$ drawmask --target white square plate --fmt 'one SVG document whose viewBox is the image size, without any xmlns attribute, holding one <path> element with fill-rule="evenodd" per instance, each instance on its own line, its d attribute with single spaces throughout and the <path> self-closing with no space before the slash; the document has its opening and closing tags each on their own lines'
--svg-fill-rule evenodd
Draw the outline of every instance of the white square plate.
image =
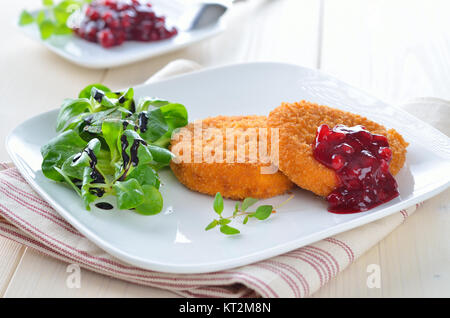
<svg viewBox="0 0 450 318">
<path fill-rule="evenodd" d="M 89 68 L 108 68 L 115 67 L 135 62 L 183 48 L 216 35 L 225 30 L 226 26 L 223 16 L 218 22 L 197 30 L 189 31 L 180 31 L 177 35 L 170 39 L 153 42 L 147 42 L 127 41 L 119 46 L 107 49 L 98 44 L 89 42 L 75 35 L 59 36 L 54 36 L 47 40 L 43 41 L 40 36 L 37 26 L 34 24 L 26 26 L 20 28 L 27 36 L 42 43 L 49 49 L 60 56 L 78 65 Z M 182 15 L 186 6 L 181 3 L 171 1 L 157 0 L 153 0 L 152 3 L 157 13 L 166 16 L 168 23 L 177 26 L 177 22 Z"/>
<path fill-rule="evenodd" d="M 327 212 L 327 202 L 311 193 L 300 189 L 294 191 L 295 197 L 268 220 L 260 222 L 251 222 L 241 228 L 241 235 L 229 237 L 215 230 L 205 232 L 204 228 L 215 216 L 212 206 L 213 197 L 190 191 L 178 182 L 169 169 L 162 171 L 164 205 L 163 212 L 155 216 L 143 216 L 130 211 L 105 211 L 94 208 L 91 212 L 85 210 L 80 199 L 73 190 L 45 178 L 41 171 L 40 147 L 57 134 L 54 129 L 57 110 L 42 114 L 26 121 L 15 129 L 7 140 L 7 149 L 17 167 L 34 188 L 44 198 L 71 224 L 101 248 L 126 262 L 151 270 L 178 273 L 196 273 L 216 271 L 244 265 L 278 255 L 327 237 L 379 219 L 431 197 L 446 189 L 450 183 L 450 139 L 435 129 L 408 114 L 340 81 L 318 71 L 288 64 L 270 63 L 249 63 L 216 68 L 180 76 L 160 82 L 136 87 L 137 96 L 157 96 L 185 104 L 191 120 L 218 115 L 267 114 L 283 101 L 292 102 L 304 99 L 360 114 L 399 131 L 410 144 L 405 166 L 396 177 L 399 185 L 400 197 L 369 211 L 362 213 L 338 215 Z M 285 200 L 286 196 L 264 200 L 269 204 L 277 205 Z M 226 199 L 225 210 L 231 212 L 234 202 Z"/>
</svg>

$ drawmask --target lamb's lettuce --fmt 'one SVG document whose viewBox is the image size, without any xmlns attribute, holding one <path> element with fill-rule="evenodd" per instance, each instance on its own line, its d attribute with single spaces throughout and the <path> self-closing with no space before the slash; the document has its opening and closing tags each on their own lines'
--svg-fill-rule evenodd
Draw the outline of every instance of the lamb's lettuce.
<svg viewBox="0 0 450 318">
<path fill-rule="evenodd" d="M 20 14 L 18 22 L 20 26 L 24 26 L 36 23 L 37 26 L 40 32 L 41 38 L 44 40 L 48 39 L 53 35 L 65 35 L 70 34 L 73 32 L 67 23 L 70 17 L 73 13 L 81 10 L 85 4 L 91 3 L 91 0 L 63 0 L 56 3 L 52 0 L 42 0 L 43 8 L 35 13 L 31 13 L 24 9 Z"/>
<path fill-rule="evenodd" d="M 153 98 L 143 98 L 136 104 L 134 97 L 134 90 L 131 88 L 123 92 L 114 92 L 102 84 L 92 84 L 83 89 L 76 99 L 66 99 L 63 103 L 56 121 L 56 128 L 58 135 L 40 149 L 43 157 L 42 170 L 45 176 L 53 180 L 66 183 L 72 187 L 80 196 L 89 211 L 91 204 L 99 198 L 108 195 L 116 195 L 119 209 L 134 209 L 138 213 L 145 215 L 152 215 L 160 212 L 163 205 L 163 199 L 159 191 L 160 181 L 157 171 L 170 163 L 173 155 L 167 148 L 174 130 L 186 125 L 188 121 L 186 109 L 183 105 Z"/>
</svg>

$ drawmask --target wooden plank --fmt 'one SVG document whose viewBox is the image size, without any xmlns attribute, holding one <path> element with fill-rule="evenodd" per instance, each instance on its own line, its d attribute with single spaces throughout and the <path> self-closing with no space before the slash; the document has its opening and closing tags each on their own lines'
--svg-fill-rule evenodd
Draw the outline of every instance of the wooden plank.
<svg viewBox="0 0 450 318">
<path fill-rule="evenodd" d="M 450 2 L 445 0 L 424 1 L 420 0 L 373 0 L 369 1 L 349 0 L 337 1 L 325 0 L 321 68 L 325 71 L 368 91 L 382 99 L 396 103 L 415 97 L 431 96 L 450 99 L 449 81 L 450 77 L 450 30 L 447 23 Z"/>
<path fill-rule="evenodd" d="M 345 297 L 359 298 L 364 297 L 381 297 L 382 294 L 381 289 L 375 288 L 367 288 L 367 277 L 368 279 L 367 267 L 372 264 L 378 264 L 380 255 L 378 247 L 374 247 L 361 257 L 359 258 L 351 265 L 312 296 L 314 298 Z"/>
<path fill-rule="evenodd" d="M 21 262 L 14 276 L 13 281 L 9 286 L 4 296 L 5 298 L 12 297 L 178 297 L 175 294 L 150 287 L 146 287 L 129 283 L 92 272 L 87 270 L 81 269 L 80 274 L 80 288 L 69 288 L 66 282 L 71 273 L 67 273 L 67 264 L 39 253 L 32 249 L 28 249 Z"/>
<path fill-rule="evenodd" d="M 380 243 L 380 256 L 383 281 L 382 293 L 384 297 L 450 297 L 450 246 L 448 242 L 450 226 L 450 207 L 449 202 L 450 190 L 446 190 L 444 193 L 430 200 L 426 201 L 419 211 L 410 218 L 387 238 Z"/>
<path fill-rule="evenodd" d="M 64 97 L 76 95 L 78 89 L 85 84 L 101 80 L 112 88 L 122 88 L 141 83 L 169 62 L 179 58 L 192 59 L 206 66 L 253 60 L 266 60 L 292 62 L 312 67 L 317 64 L 317 30 L 319 7 L 319 2 L 306 0 L 280 0 L 276 1 L 260 0 L 254 0 L 237 4 L 229 16 L 229 29 L 217 37 L 183 50 L 153 59 L 110 70 L 106 74 L 98 71 L 83 70 L 62 61 L 39 46 L 28 41 L 21 47 L 36 46 L 35 50 L 25 55 L 36 60 L 35 54 L 39 51 L 42 59 L 47 58 L 49 62 L 59 63 L 57 70 L 50 70 L 51 74 L 45 74 L 45 78 L 56 76 L 59 80 L 50 78 L 53 84 L 61 89 L 46 106 L 53 109 Z M 165 297 L 175 295 L 164 291 L 130 284 L 83 270 L 82 289 L 68 289 L 65 285 L 67 265 L 29 250 L 24 256 L 6 292 L 4 297 L 79 297 L 124 297 L 128 296 Z M 47 96 L 51 90 L 49 85 L 35 85 L 40 94 Z M 70 82 L 60 79 L 63 74 L 71 74 Z M 29 97 L 23 97 L 23 107 L 28 106 Z M 42 105 L 36 113 L 43 111 Z M 18 120 L 11 114 L 12 119 Z M 13 85 L 10 90 L 15 91 Z"/>
<path fill-rule="evenodd" d="M 0 297 L 3 296 L 8 286 L 19 263 L 21 256 L 23 255 L 26 248 L 20 244 L 17 243 L 5 238 L 1 237 L 0 240 L 0 257 L 1 261 L 0 272 Z"/>
<path fill-rule="evenodd" d="M 320 61 L 321 69 L 345 81 L 362 88 L 383 99 L 397 104 L 415 97 L 428 96 L 450 99 L 450 92 L 448 88 L 450 84 L 449 63 L 450 52 L 449 31 L 446 25 L 449 2 L 436 0 L 432 2 L 404 0 L 393 1 L 377 0 L 368 1 L 350 0 L 333 1 L 325 0 L 322 51 Z M 365 267 L 372 262 L 380 265 L 382 280 L 381 297 L 447 297 L 450 293 L 449 275 L 450 249 L 448 242 L 448 233 L 450 229 L 449 215 L 450 209 L 448 203 L 450 194 L 448 190 L 439 196 L 427 201 L 423 207 L 376 247 L 379 257 L 374 257 L 373 250 L 359 260 L 333 282 L 318 292 L 315 296 L 339 296 L 362 297 L 371 295 L 367 289 L 364 278 Z M 419 114 L 424 112 L 414 108 L 413 112 Z"/>
<path fill-rule="evenodd" d="M 448 242 L 448 232 L 450 227 L 449 208 L 450 189 L 443 193 L 425 202 L 423 206 L 403 224 L 334 279 L 312 296 L 316 298 L 329 297 L 350 297 L 354 298 L 369 297 L 450 297 L 450 278 L 448 264 L 450 264 L 450 246 Z M 381 275 L 381 288 L 368 288 L 367 283 L 367 267 L 372 264 L 380 265 Z"/>
</svg>

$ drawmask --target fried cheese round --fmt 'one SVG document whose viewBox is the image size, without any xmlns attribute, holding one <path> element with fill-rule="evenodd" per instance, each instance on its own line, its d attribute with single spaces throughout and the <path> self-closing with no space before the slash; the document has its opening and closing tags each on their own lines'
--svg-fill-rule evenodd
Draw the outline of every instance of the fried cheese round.
<svg viewBox="0 0 450 318">
<path fill-rule="evenodd" d="M 268 127 L 279 129 L 279 168 L 289 179 L 300 187 L 321 196 L 326 196 L 338 187 L 338 179 L 335 172 L 317 161 L 313 156 L 313 148 L 318 127 L 323 124 L 327 124 L 331 128 L 339 124 L 350 126 L 363 125 L 370 133 L 383 135 L 387 137 L 392 153 L 392 160 L 390 164 L 390 171 L 393 175 L 397 174 L 404 164 L 406 156 L 406 149 L 408 144 L 399 133 L 392 129 L 388 130 L 383 126 L 356 114 L 304 101 L 296 103 L 283 103 L 268 115 Z"/>
<path fill-rule="evenodd" d="M 177 132 L 173 134 L 170 150 L 176 155 L 170 165 L 174 174 L 181 183 L 192 190 L 210 195 L 220 192 L 223 197 L 240 200 L 247 197 L 260 198 L 267 198 L 282 194 L 291 189 L 294 185 L 285 175 L 276 169 L 271 171 L 270 148 L 270 133 L 264 136 L 264 130 L 267 131 L 267 118 L 263 116 L 218 116 L 191 123 Z M 259 150 L 260 143 L 263 139 L 267 141 L 267 153 L 263 155 Z"/>
</svg>

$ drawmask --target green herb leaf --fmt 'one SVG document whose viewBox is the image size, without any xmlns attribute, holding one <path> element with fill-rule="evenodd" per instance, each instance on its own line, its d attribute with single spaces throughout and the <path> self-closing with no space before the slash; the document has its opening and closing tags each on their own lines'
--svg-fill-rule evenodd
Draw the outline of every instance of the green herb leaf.
<svg viewBox="0 0 450 318">
<path fill-rule="evenodd" d="M 243 223 L 243 224 L 247 224 L 248 220 L 249 220 L 249 216 L 248 215 L 244 218 Z"/>
<path fill-rule="evenodd" d="M 213 207 L 216 213 L 220 215 L 223 211 L 224 207 L 223 199 L 220 193 L 221 192 L 217 192 L 214 200 Z"/>
<path fill-rule="evenodd" d="M 269 205 L 264 205 L 258 207 L 254 215 L 257 219 L 262 220 L 264 220 L 268 218 L 271 214 L 273 210 L 273 206 Z"/>
<path fill-rule="evenodd" d="M 213 220 L 205 229 L 205 231 L 207 231 L 217 226 L 220 223 L 216 220 Z"/>
<path fill-rule="evenodd" d="M 233 213 L 233 217 L 236 216 L 239 211 L 239 202 L 236 202 L 235 207 Z"/>
<path fill-rule="evenodd" d="M 220 226 L 220 230 L 223 234 L 230 235 L 235 235 L 240 233 L 240 231 L 238 229 L 231 227 L 227 225 L 222 225 Z"/>
<path fill-rule="evenodd" d="M 53 6 L 54 4 L 53 0 L 42 0 L 43 5 L 46 6 Z"/>
<path fill-rule="evenodd" d="M 257 202 L 258 202 L 258 199 L 253 198 L 249 197 L 247 198 L 245 198 L 242 204 L 241 209 L 242 211 L 246 211 L 249 207 L 253 205 Z"/>
<path fill-rule="evenodd" d="M 230 221 L 232 220 L 222 218 L 222 219 L 219 220 L 219 224 L 222 225 L 226 225 L 232 222 Z"/>
</svg>

